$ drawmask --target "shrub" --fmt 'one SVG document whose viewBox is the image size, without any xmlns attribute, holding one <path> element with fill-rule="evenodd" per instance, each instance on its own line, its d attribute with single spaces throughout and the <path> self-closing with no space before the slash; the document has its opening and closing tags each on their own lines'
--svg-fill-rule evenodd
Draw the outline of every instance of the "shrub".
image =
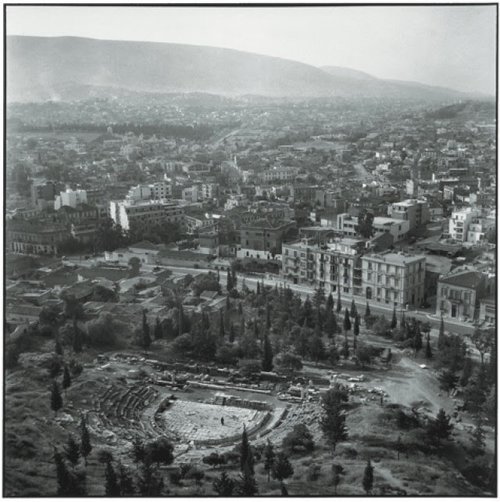
<svg viewBox="0 0 500 502">
<path fill-rule="evenodd" d="M 294 426 L 293 430 L 283 439 L 282 446 L 285 451 L 293 453 L 302 452 L 311 452 L 314 448 L 314 443 L 312 435 L 305 424 L 299 424 Z"/>
<path fill-rule="evenodd" d="M 321 466 L 320 466 L 316 464 L 311 464 L 308 469 L 307 474 L 307 480 L 310 481 L 317 481 L 319 478 L 321 474 Z"/>
</svg>

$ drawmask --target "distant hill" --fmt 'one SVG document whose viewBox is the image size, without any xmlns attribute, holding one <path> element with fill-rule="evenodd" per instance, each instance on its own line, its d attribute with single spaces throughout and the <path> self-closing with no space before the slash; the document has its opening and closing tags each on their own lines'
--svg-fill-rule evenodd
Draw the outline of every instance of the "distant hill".
<svg viewBox="0 0 500 502">
<path fill-rule="evenodd" d="M 410 83 L 388 82 L 358 71 L 337 67 L 320 68 L 289 60 L 227 49 L 179 44 L 145 42 L 100 40 L 74 37 L 38 37 L 8 36 L 7 41 L 7 101 L 15 101 L 74 100 L 94 96 L 125 95 L 132 93 L 185 93 L 199 92 L 230 96 L 252 95 L 274 97 L 328 97 L 333 96 L 354 97 L 358 96 L 440 100 L 458 98 L 465 95 L 452 90 Z"/>
</svg>

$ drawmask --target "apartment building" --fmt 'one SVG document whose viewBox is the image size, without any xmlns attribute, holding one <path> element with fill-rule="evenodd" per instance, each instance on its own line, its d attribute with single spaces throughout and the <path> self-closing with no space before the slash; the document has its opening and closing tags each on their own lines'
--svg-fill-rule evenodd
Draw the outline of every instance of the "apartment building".
<svg viewBox="0 0 500 502">
<path fill-rule="evenodd" d="M 135 224 L 142 226 L 152 226 L 164 223 L 183 223 L 184 208 L 175 202 L 164 200 L 153 200 L 141 201 L 126 200 L 122 201 L 111 201 L 109 208 L 110 216 L 113 221 L 127 231 Z"/>
<path fill-rule="evenodd" d="M 340 289 L 341 294 L 362 295 L 362 265 L 361 258 L 364 247 L 364 241 L 359 239 L 342 238 L 323 244 L 317 244 L 316 240 L 307 239 L 289 244 L 283 244 L 282 261 L 282 272 L 285 277 L 297 284 L 301 283 L 313 286 L 321 286 L 327 294 L 336 292 Z"/>
<path fill-rule="evenodd" d="M 395 243 L 396 242 L 400 241 L 406 237 L 410 228 L 409 220 L 401 220 L 385 217 L 381 217 L 375 216 L 373 222 L 373 237 L 378 237 L 383 234 L 388 233 L 392 235 Z M 347 213 L 344 213 L 337 215 L 337 228 L 345 237 L 354 237 L 358 236 L 357 228 L 358 226 L 358 218 Z"/>
<path fill-rule="evenodd" d="M 449 232 L 450 238 L 462 242 L 467 242 L 467 235 L 469 230 L 469 226 L 474 219 L 480 216 L 480 210 L 468 207 L 466 208 L 454 211 L 453 212 L 449 221 Z"/>
<path fill-rule="evenodd" d="M 130 189 L 126 197 L 126 199 L 134 201 L 149 200 L 158 200 L 167 199 L 172 197 L 172 188 L 171 184 L 163 181 L 161 182 L 156 182 L 152 184 L 141 184 L 130 188 Z"/>
<path fill-rule="evenodd" d="M 411 199 L 406 200 L 391 204 L 388 208 L 388 214 L 391 218 L 399 220 L 409 221 L 409 229 L 410 231 L 430 221 L 429 203 L 425 200 Z"/>
<path fill-rule="evenodd" d="M 76 190 L 66 189 L 66 191 L 62 192 L 55 197 L 54 206 L 54 210 L 59 210 L 61 207 L 66 206 L 74 208 L 82 204 L 87 204 L 87 192 L 84 190 Z"/>
<path fill-rule="evenodd" d="M 390 252 L 362 256 L 362 280 L 365 299 L 385 304 L 403 307 L 407 305 L 418 307 L 424 299 L 425 263 L 425 256 L 419 256 Z"/>
<path fill-rule="evenodd" d="M 11 221 L 8 226 L 6 235 L 7 239 L 7 247 L 15 253 L 49 255 L 57 254 L 59 244 L 70 236 L 66 225 L 58 223 L 50 224 L 46 222 L 30 221 L 23 220 L 21 221 Z"/>
</svg>

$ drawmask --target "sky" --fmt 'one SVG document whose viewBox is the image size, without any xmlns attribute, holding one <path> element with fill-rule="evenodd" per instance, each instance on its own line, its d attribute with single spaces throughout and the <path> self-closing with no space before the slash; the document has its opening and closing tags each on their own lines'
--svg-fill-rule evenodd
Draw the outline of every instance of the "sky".
<svg viewBox="0 0 500 502">
<path fill-rule="evenodd" d="M 7 6 L 7 35 L 76 36 L 115 40 L 131 40 L 182 43 L 229 48 L 290 59 L 317 66 L 329 65 L 342 66 L 364 71 L 380 78 L 416 81 L 466 91 L 495 95 L 496 53 L 496 6 L 429 6 L 417 7 L 405 6 L 305 7 L 239 8 L 217 7 L 50 7 L 34 6 Z"/>
</svg>

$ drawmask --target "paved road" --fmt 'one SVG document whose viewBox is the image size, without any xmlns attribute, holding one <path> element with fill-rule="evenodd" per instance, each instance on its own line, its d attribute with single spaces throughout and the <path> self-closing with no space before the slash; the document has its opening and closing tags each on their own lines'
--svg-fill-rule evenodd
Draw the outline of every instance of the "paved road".
<svg viewBox="0 0 500 502">
<path fill-rule="evenodd" d="M 273 288 L 277 283 L 278 286 L 288 287 L 303 299 L 314 294 L 314 288 L 305 285 L 293 284 L 281 278 L 264 274 L 252 275 L 238 273 L 238 288 L 242 288 L 243 281 L 250 290 L 256 290 L 257 286 L 257 281 Z M 141 271 L 146 272 L 151 272 L 155 269 L 168 269 L 175 273 L 195 275 L 201 273 L 213 272 L 214 268 L 201 268 L 169 266 L 161 266 L 142 264 Z M 426 311 L 412 310 L 405 310 L 405 317 L 413 317 L 420 321 L 430 323 L 431 327 L 438 329 L 440 325 L 440 318 Z M 472 334 L 475 328 L 472 325 L 445 319 L 445 330 L 462 335 Z M 389 305 L 386 306 L 370 303 L 370 310 L 376 314 L 392 318 L 393 306 Z M 72 262 L 76 265 L 81 266 L 94 266 L 101 257 L 94 257 L 84 260 L 78 259 L 67 258 L 65 262 Z M 364 312 L 366 304 L 366 299 L 359 297 L 355 297 L 355 302 L 359 312 Z M 350 307 L 352 300 L 352 296 L 343 296 L 341 299 L 343 307 Z M 222 270 L 219 271 L 222 285 L 226 283 L 226 272 Z M 401 315 L 401 310 L 397 310 L 398 320 Z M 338 297 L 334 295 L 335 303 Z"/>
</svg>

